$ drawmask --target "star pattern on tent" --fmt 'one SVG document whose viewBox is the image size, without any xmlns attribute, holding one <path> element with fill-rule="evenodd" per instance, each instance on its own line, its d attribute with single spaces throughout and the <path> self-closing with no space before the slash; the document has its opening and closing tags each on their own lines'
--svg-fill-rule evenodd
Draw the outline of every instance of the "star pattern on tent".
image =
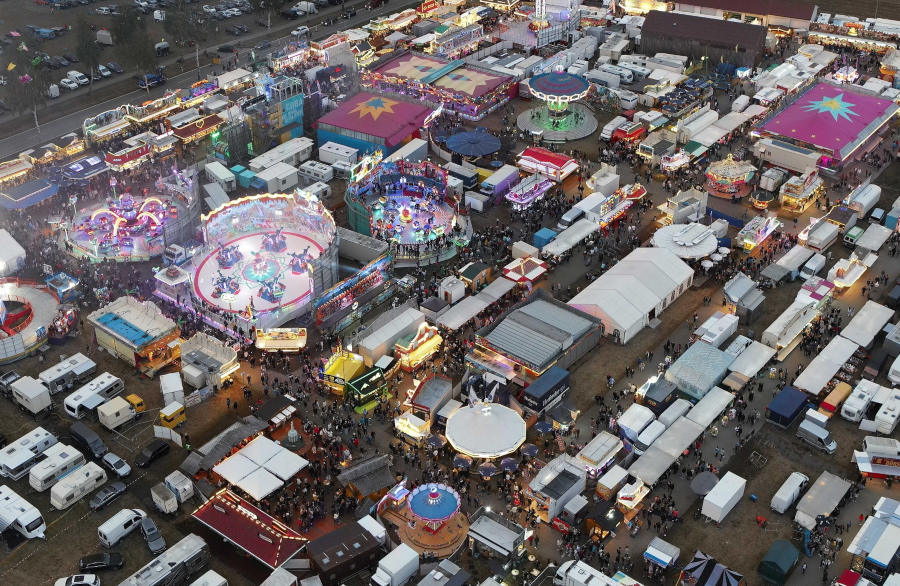
<svg viewBox="0 0 900 586">
<path fill-rule="evenodd" d="M 818 100 L 812 101 L 802 107 L 807 111 L 830 114 L 835 122 L 840 118 L 850 121 L 850 116 L 856 116 L 859 114 L 851 109 L 855 104 L 844 100 L 844 94 L 842 93 L 832 97 L 824 96 Z"/>
<path fill-rule="evenodd" d="M 452 72 L 438 80 L 434 85 L 442 87 L 474 96 L 482 86 L 489 85 L 498 78 L 493 75 L 469 69 Z"/>
<path fill-rule="evenodd" d="M 357 114 L 360 119 L 366 116 L 371 116 L 372 120 L 377 120 L 383 113 L 394 114 L 394 106 L 398 104 L 397 101 L 381 97 L 372 97 L 356 106 L 349 114 Z"/>
<path fill-rule="evenodd" d="M 434 61 L 416 56 L 412 57 L 394 65 L 383 72 L 386 74 L 409 79 L 421 80 L 441 67 L 443 64 L 437 64 Z"/>
</svg>

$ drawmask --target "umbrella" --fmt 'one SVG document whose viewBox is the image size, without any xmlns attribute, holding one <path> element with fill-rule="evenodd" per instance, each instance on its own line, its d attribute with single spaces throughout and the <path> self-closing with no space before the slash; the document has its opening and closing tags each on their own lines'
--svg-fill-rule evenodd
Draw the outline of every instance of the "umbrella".
<svg viewBox="0 0 900 586">
<path fill-rule="evenodd" d="M 731 249 L 726 247 L 722 247 L 718 248 L 718 253 L 724 255 L 728 255 L 731 251 Z"/>
<path fill-rule="evenodd" d="M 697 494 L 703 496 L 707 495 L 717 483 L 719 479 L 711 471 L 704 471 L 697 475 L 691 482 L 691 489 Z"/>
<path fill-rule="evenodd" d="M 715 262 L 719 262 L 719 261 L 723 260 L 723 256 L 721 254 L 715 253 L 711 255 L 710 254 L 710 259 Z"/>
<path fill-rule="evenodd" d="M 490 133 L 477 131 L 469 131 L 455 134 L 449 137 L 445 143 L 448 149 L 458 154 L 469 157 L 477 157 L 489 155 L 499 151 L 501 147 L 501 143 L 500 139 Z"/>
<path fill-rule="evenodd" d="M 519 463 L 515 458 L 510 457 L 506 457 L 501 460 L 500 467 L 505 471 L 509 472 L 513 472 L 518 469 Z"/>
<path fill-rule="evenodd" d="M 520 451 L 524 456 L 533 457 L 537 455 L 539 451 L 539 447 L 534 444 L 530 443 L 526 443 L 521 446 Z"/>
<path fill-rule="evenodd" d="M 470 468 L 472 464 L 472 459 L 468 456 L 461 454 L 457 454 L 453 460 L 453 465 L 455 468 L 466 469 Z"/>
<path fill-rule="evenodd" d="M 712 268 L 714 265 L 713 261 L 707 260 L 702 260 L 700 264 L 704 269 L 708 269 Z"/>
<path fill-rule="evenodd" d="M 439 434 L 434 434 L 429 436 L 426 440 L 427 445 L 433 448 L 437 449 L 443 447 L 447 441 L 445 437 Z"/>
<path fill-rule="evenodd" d="M 478 470 L 479 474 L 485 477 L 491 477 L 499 473 L 499 468 L 491 462 L 487 462 L 479 465 Z"/>
<path fill-rule="evenodd" d="M 553 431 L 553 427 L 552 423 L 544 421 L 540 421 L 534 424 L 534 428 L 537 432 L 542 434 L 547 433 Z"/>
</svg>

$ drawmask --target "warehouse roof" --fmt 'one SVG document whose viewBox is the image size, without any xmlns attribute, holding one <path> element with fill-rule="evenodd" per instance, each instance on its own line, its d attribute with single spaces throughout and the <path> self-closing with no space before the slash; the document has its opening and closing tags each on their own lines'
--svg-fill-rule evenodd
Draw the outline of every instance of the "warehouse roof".
<svg viewBox="0 0 900 586">
<path fill-rule="evenodd" d="M 760 49 L 764 46 L 767 29 L 761 26 L 672 12 L 650 11 L 646 16 L 642 30 L 642 39 L 658 36 L 696 41 L 718 47 L 742 47 L 749 50 Z"/>
</svg>

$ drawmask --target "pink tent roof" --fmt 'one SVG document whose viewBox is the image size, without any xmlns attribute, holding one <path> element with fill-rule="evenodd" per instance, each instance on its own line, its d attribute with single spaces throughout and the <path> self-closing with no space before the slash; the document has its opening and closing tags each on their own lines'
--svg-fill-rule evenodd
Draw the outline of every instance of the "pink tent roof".
<svg viewBox="0 0 900 586">
<path fill-rule="evenodd" d="M 414 53 L 405 53 L 380 65 L 375 71 L 382 75 L 421 81 L 432 76 L 437 76 L 442 70 L 444 74 L 430 82 L 433 86 L 475 98 L 483 96 L 496 88 L 509 78 L 503 75 L 471 67 L 461 62 L 451 62 L 441 58 Z"/>
<path fill-rule="evenodd" d="M 893 101 L 855 90 L 846 85 L 836 85 L 825 82 L 819 82 L 801 95 L 793 102 L 761 127 L 763 132 L 801 141 L 833 153 L 840 159 L 849 155 L 874 131 L 893 116 L 899 108 Z"/>
<path fill-rule="evenodd" d="M 411 134 L 421 127 L 426 116 L 432 111 L 425 105 L 406 102 L 382 96 L 361 92 L 344 102 L 336 109 L 319 119 L 318 124 L 327 124 L 338 128 L 371 135 L 384 139 L 387 147 L 392 147 L 402 142 Z"/>
</svg>

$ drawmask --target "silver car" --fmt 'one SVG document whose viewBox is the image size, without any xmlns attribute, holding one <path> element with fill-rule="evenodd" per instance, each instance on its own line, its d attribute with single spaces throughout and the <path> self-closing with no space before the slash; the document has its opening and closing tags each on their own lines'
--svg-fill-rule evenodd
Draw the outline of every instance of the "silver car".
<svg viewBox="0 0 900 586">
<path fill-rule="evenodd" d="M 167 545 L 156 524 L 151 518 L 146 517 L 141 520 L 140 528 L 141 534 L 152 554 L 157 555 L 166 550 Z"/>
<path fill-rule="evenodd" d="M 112 472 L 116 474 L 120 478 L 124 478 L 130 475 L 132 470 L 129 464 L 123 459 L 117 455 L 111 452 L 107 452 L 102 459 L 102 464 Z"/>
</svg>

